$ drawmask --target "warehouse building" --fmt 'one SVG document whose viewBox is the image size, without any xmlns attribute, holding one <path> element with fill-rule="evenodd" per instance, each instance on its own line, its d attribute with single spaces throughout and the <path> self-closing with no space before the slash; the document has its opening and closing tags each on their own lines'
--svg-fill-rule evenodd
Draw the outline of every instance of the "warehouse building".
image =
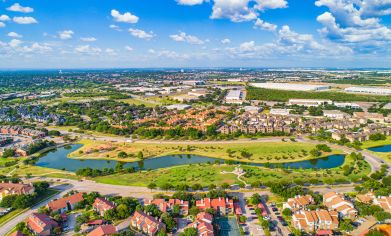
<svg viewBox="0 0 391 236">
<path fill-rule="evenodd" d="M 297 91 L 322 91 L 330 89 L 330 86 L 328 85 L 322 85 L 304 84 L 284 83 L 252 83 L 251 86 L 268 89 L 284 90 Z"/>
<path fill-rule="evenodd" d="M 391 95 L 391 88 L 379 87 L 348 87 L 350 88 L 345 88 L 345 92 L 356 93 L 365 93 L 370 94 L 387 95 Z"/>
</svg>

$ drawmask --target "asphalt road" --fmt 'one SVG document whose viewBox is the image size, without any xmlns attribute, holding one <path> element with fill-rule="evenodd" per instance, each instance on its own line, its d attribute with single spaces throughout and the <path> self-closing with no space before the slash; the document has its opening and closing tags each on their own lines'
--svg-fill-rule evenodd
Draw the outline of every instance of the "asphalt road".
<svg viewBox="0 0 391 236">
<path fill-rule="evenodd" d="M 60 197 L 70 190 L 71 188 L 71 186 L 63 186 L 60 188 L 58 188 L 61 192 L 46 200 L 34 206 L 30 209 L 23 213 L 17 216 L 8 222 L 4 225 L 0 227 L 0 235 L 5 235 L 15 227 L 17 223 L 18 223 L 24 220 L 31 214 L 38 211 L 37 210 L 42 206 L 46 206 L 45 205 L 52 200 Z"/>
</svg>

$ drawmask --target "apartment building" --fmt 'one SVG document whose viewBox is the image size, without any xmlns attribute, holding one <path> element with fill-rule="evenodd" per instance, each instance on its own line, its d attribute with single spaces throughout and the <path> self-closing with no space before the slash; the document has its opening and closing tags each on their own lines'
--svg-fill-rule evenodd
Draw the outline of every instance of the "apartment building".
<svg viewBox="0 0 391 236">
<path fill-rule="evenodd" d="M 315 232 L 319 230 L 333 230 L 337 229 L 339 224 L 338 217 L 338 213 L 334 211 L 321 210 L 309 211 L 302 210 L 293 214 L 292 219 L 292 226 L 297 229 L 303 231 L 310 233 Z"/>
<path fill-rule="evenodd" d="M 308 205 L 313 204 L 315 204 L 315 202 L 312 196 L 310 195 L 301 196 L 299 195 L 292 198 L 287 199 L 287 203 L 286 201 L 283 205 L 284 210 L 286 208 L 287 208 L 294 212 L 301 210 L 306 210 Z"/>
<path fill-rule="evenodd" d="M 330 192 L 323 195 L 323 203 L 330 211 L 334 211 L 338 212 L 339 216 L 342 218 L 348 218 L 353 219 L 357 217 L 358 212 L 355 208 L 353 203 L 349 200 L 346 197 L 346 196 L 340 193 L 332 192 Z"/>
</svg>

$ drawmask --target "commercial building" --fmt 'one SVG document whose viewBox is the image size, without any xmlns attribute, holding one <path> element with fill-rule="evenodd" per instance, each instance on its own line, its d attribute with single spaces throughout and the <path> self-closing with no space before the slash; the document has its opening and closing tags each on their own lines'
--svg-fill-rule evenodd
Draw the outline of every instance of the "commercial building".
<svg viewBox="0 0 391 236">
<path fill-rule="evenodd" d="M 338 110 L 324 110 L 323 113 L 324 116 L 332 119 L 344 119 L 349 117 L 351 115 L 348 115 L 348 114 Z"/>
<path fill-rule="evenodd" d="M 321 105 L 328 104 L 332 104 L 332 102 L 331 100 L 327 100 L 311 99 L 289 99 L 288 105 L 293 105 L 309 107 L 317 107 Z"/>
<path fill-rule="evenodd" d="M 243 91 L 239 90 L 230 90 L 226 96 L 225 99 L 226 103 L 237 104 L 242 104 L 244 99 L 244 95 Z"/>
<path fill-rule="evenodd" d="M 330 89 L 330 86 L 328 85 L 320 85 L 304 84 L 284 83 L 252 83 L 251 86 L 268 89 L 284 90 L 295 91 L 322 91 Z"/>
<path fill-rule="evenodd" d="M 172 110 L 185 110 L 191 108 L 191 105 L 183 104 L 175 104 L 167 106 L 166 107 L 167 109 Z"/>
<path fill-rule="evenodd" d="M 345 92 L 356 93 L 377 94 L 380 95 L 391 95 L 391 88 L 381 87 L 348 87 L 350 88 L 345 88 Z"/>
</svg>

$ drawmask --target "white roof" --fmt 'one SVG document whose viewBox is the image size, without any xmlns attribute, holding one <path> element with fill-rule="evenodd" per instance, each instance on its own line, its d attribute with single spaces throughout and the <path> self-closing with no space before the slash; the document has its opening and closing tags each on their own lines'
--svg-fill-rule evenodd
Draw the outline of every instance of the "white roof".
<svg viewBox="0 0 391 236">
<path fill-rule="evenodd" d="M 251 85 L 255 87 L 270 89 L 286 90 L 299 91 L 308 91 L 323 90 L 328 89 L 331 87 L 328 85 L 322 85 L 304 84 L 284 83 L 252 83 Z"/>
</svg>

